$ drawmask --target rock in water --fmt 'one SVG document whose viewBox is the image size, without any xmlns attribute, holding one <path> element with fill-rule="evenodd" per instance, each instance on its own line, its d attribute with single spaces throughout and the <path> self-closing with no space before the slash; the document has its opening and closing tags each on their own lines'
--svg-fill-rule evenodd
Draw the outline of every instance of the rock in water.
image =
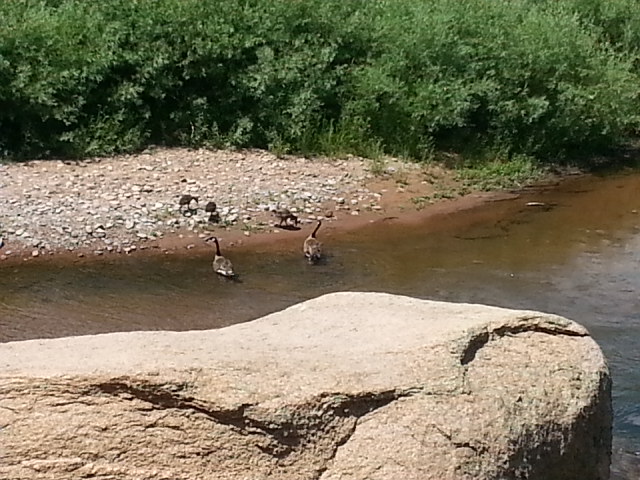
<svg viewBox="0 0 640 480">
<path fill-rule="evenodd" d="M 602 480 L 608 478 L 611 436 L 610 378 L 603 355 L 584 327 L 556 315 L 476 305 L 443 303 L 377 293 L 344 293 L 323 296 L 251 322 L 216 330 L 192 332 L 135 332 L 0 344 L 0 437 L 2 448 L 0 478 L 23 479 L 139 478 L 375 480 L 511 479 Z"/>
</svg>

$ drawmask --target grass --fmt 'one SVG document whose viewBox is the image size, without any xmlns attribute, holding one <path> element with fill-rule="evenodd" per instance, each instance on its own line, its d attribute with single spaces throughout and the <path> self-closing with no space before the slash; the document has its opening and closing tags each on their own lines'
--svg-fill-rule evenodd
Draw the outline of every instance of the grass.
<svg viewBox="0 0 640 480">
<path fill-rule="evenodd" d="M 521 155 L 510 159 L 506 159 L 502 157 L 497 157 L 488 161 L 478 161 L 462 167 L 456 173 L 457 180 L 461 181 L 467 187 L 486 191 L 493 190 L 520 188 L 537 180 L 543 175 L 545 171 L 536 160 L 527 156 Z"/>
<path fill-rule="evenodd" d="M 386 172 L 387 164 L 383 157 L 378 157 L 370 160 L 370 170 L 372 174 L 378 177 L 382 176 Z"/>
<path fill-rule="evenodd" d="M 426 205 L 434 203 L 433 198 L 429 195 L 425 195 L 423 196 L 419 196 L 413 197 L 411 198 L 411 202 L 415 205 L 418 210 L 421 210 L 426 207 Z"/>
</svg>

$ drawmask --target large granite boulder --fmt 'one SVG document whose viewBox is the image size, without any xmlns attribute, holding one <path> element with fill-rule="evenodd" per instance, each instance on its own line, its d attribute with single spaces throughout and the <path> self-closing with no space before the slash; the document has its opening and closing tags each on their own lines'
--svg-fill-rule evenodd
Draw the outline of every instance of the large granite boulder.
<svg viewBox="0 0 640 480">
<path fill-rule="evenodd" d="M 123 333 L 0 344 L 0 479 L 247 479 L 309 480 L 544 479 L 605 480 L 608 476 L 611 435 L 610 378 L 601 351 L 582 326 L 558 316 L 477 305 L 442 303 L 378 293 L 335 293 L 311 300 L 252 322 L 212 331 Z"/>
</svg>

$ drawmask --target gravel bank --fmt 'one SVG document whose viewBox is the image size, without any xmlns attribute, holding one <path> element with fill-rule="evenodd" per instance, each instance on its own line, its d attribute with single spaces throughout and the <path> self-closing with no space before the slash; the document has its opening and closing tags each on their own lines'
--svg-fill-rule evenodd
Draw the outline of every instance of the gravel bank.
<svg viewBox="0 0 640 480">
<path fill-rule="evenodd" d="M 147 248 L 159 239 L 173 235 L 201 238 L 216 232 L 241 229 L 245 235 L 278 230 L 271 210 L 279 205 L 296 212 L 303 225 L 320 217 L 332 223 L 347 215 L 357 215 L 362 211 L 381 211 L 380 201 L 384 191 L 375 191 L 365 186 L 375 178 L 370 170 L 370 161 L 353 157 L 341 160 L 293 157 L 279 158 L 264 151 L 219 151 L 176 149 L 159 149 L 140 154 L 73 162 L 33 160 L 21 164 L 0 164 L 0 237 L 4 238 L 3 258 L 18 254 L 36 256 L 63 251 L 101 255 L 110 252 L 128 253 Z M 197 210 L 182 213 L 177 200 L 186 193 L 200 197 Z M 203 206 L 209 201 L 216 201 L 220 221 L 213 224 Z"/>
</svg>

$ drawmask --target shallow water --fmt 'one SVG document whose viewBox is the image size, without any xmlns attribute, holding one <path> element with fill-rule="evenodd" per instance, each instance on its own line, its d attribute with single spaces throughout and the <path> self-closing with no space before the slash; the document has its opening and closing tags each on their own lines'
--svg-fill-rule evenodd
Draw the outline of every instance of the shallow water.
<svg viewBox="0 0 640 480">
<path fill-rule="evenodd" d="M 604 350 L 614 376 L 615 454 L 612 479 L 640 479 L 640 259 L 640 173 L 602 177 L 575 178 L 552 190 L 528 192 L 518 199 L 493 203 L 472 210 L 414 225 L 382 222 L 351 233 L 336 235 L 321 232 L 329 256 L 325 264 L 309 267 L 301 257 L 298 242 L 274 250 L 271 246 L 230 250 L 228 254 L 242 274 L 238 283 L 213 276 L 208 256 L 127 257 L 68 267 L 30 262 L 19 266 L 0 266 L 0 341 L 130 330 L 166 329 L 177 330 L 215 328 L 255 318 L 323 293 L 340 290 L 383 291 L 431 299 L 479 303 L 552 312 L 572 318 L 585 325 Z M 528 201 L 545 202 L 545 207 L 526 207 Z"/>
</svg>

